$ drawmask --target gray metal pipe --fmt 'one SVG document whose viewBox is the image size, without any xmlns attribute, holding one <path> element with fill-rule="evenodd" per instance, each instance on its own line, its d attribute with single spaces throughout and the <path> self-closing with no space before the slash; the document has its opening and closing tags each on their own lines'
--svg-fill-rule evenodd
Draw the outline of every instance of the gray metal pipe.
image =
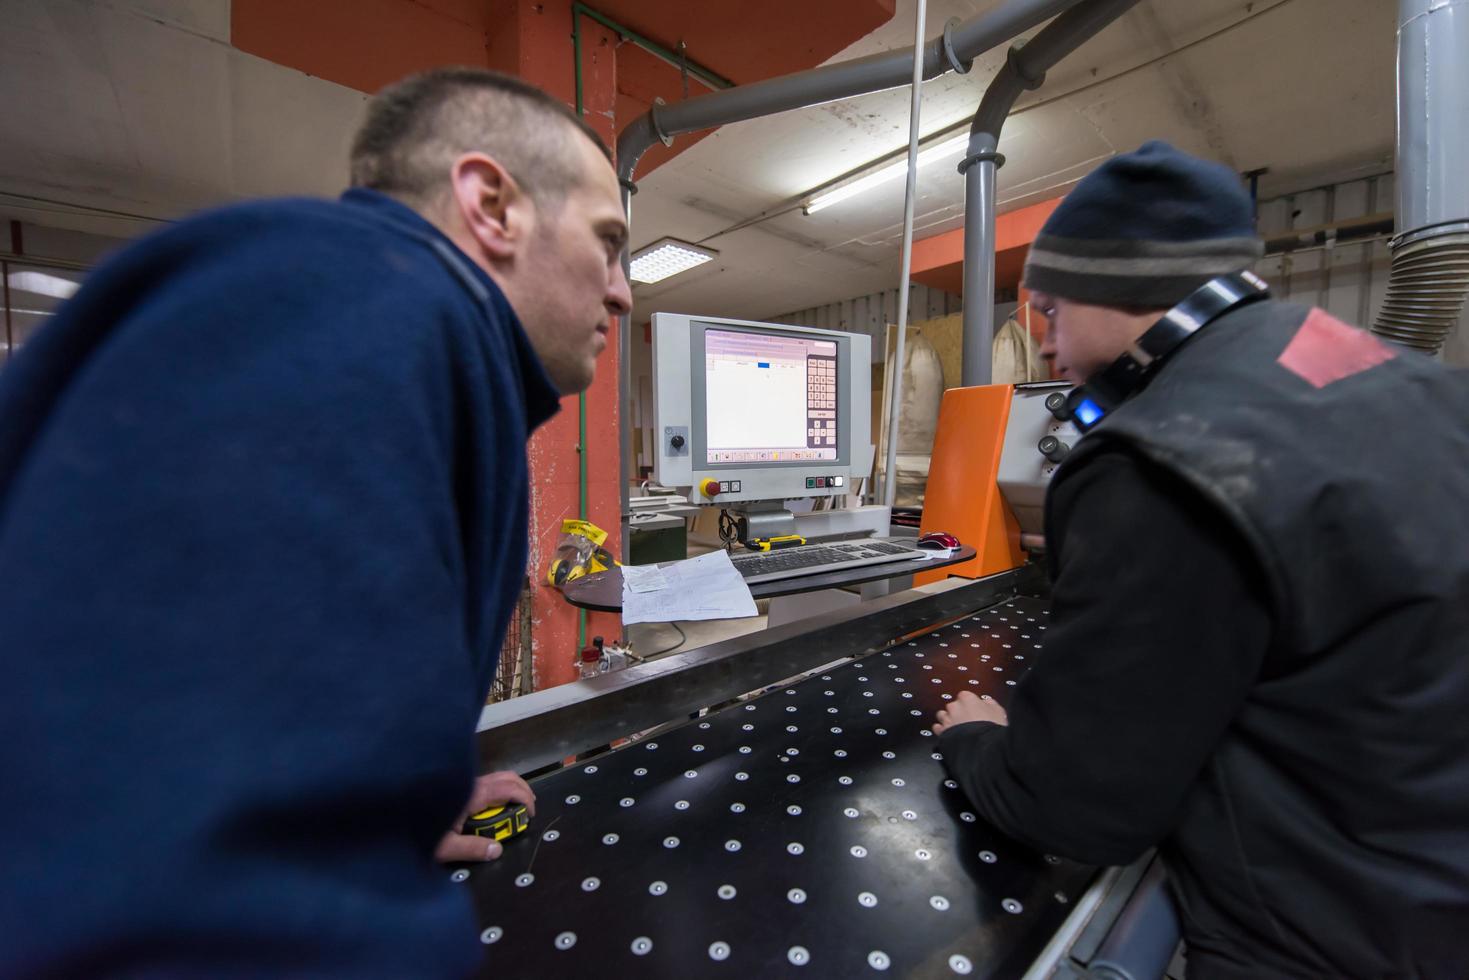
<svg viewBox="0 0 1469 980">
<path fill-rule="evenodd" d="M 1397 214 L 1399 230 L 1409 232 L 1440 223 L 1469 220 L 1469 182 L 1463 178 L 1469 162 L 1469 0 L 1400 0 L 1398 24 Z"/>
<path fill-rule="evenodd" d="M 965 387 L 992 382 L 992 348 L 994 329 L 996 181 L 998 168 L 1004 161 L 997 148 L 1003 123 L 1021 93 L 1041 86 L 1049 69 L 1136 4 L 1139 0 L 1085 0 L 1059 16 L 1030 42 L 1011 46 L 1007 62 L 986 89 L 973 121 L 967 155 L 959 167 L 965 178 L 965 226 L 963 272 L 963 360 L 960 379 Z"/>
<path fill-rule="evenodd" d="M 623 185 L 623 205 L 631 225 L 630 205 L 635 170 L 644 152 L 658 141 L 671 142 L 676 135 L 893 88 L 908 82 L 916 50 L 914 46 L 706 94 L 669 106 L 655 106 L 620 131 L 616 144 L 617 173 Z M 1000 7 L 950 27 L 923 47 L 923 75 L 926 80 L 962 66 L 966 72 L 973 59 L 996 45 L 1076 5 L 1080 0 L 1012 0 Z M 631 431 L 625 420 L 631 400 L 631 316 L 619 322 L 619 411 L 625 418 L 619 423 L 623 558 L 629 555 L 628 531 Z M 624 267 L 628 269 L 629 255 L 624 253 Z"/>
<path fill-rule="evenodd" d="M 1400 0 L 1398 24 L 1397 217 L 1398 236 L 1392 242 L 1393 260 L 1386 299 L 1372 327 L 1374 333 L 1397 344 L 1436 355 L 1461 318 L 1469 288 L 1469 183 L 1462 178 L 1469 155 L 1469 0 Z"/>
<path fill-rule="evenodd" d="M 993 383 L 993 357 L 995 274 L 995 218 L 997 207 L 997 156 L 979 159 L 964 172 L 965 189 L 962 326 L 961 385 L 967 387 Z"/>
<path fill-rule="evenodd" d="M 691 132 L 907 85 L 915 54 L 913 46 L 701 95 L 669 106 L 655 106 L 624 129 L 618 137 L 616 154 L 621 178 L 630 180 L 639 157 L 656 141 Z M 954 62 L 965 65 L 988 49 L 1076 5 L 1079 0 L 1014 0 L 946 30 L 944 34 L 924 44 L 923 75 L 926 81 L 954 68 Z"/>
<path fill-rule="evenodd" d="M 620 549 L 619 560 L 628 564 L 631 555 L 630 526 L 630 488 L 633 462 L 632 455 L 630 416 L 631 402 L 631 338 L 632 318 L 630 312 L 618 318 L 619 381 L 618 388 L 617 425 L 619 433 L 619 451 Z M 621 190 L 622 204 L 625 215 L 630 227 L 632 189 L 625 183 Z M 625 248 L 621 257 L 623 272 L 631 288 L 630 269 L 630 250 Z"/>
</svg>

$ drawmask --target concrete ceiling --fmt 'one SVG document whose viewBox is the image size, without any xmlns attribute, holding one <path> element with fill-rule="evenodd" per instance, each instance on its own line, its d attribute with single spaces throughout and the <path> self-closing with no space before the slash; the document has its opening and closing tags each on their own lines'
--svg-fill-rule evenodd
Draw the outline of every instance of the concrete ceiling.
<svg viewBox="0 0 1469 980">
<path fill-rule="evenodd" d="M 346 150 L 366 98 L 358 91 L 237 51 L 229 44 L 229 4 L 223 0 L 0 0 L 0 217 L 123 237 L 197 208 L 258 195 L 336 193 L 344 183 Z M 1147 0 L 1059 66 L 1040 90 L 1023 97 L 1002 138 L 1001 200 L 1012 207 L 1057 194 L 1110 154 L 1159 136 L 1243 170 L 1269 166 L 1264 193 L 1391 168 L 1393 119 L 1394 4 L 1379 0 Z M 657 310 L 760 318 L 896 286 L 902 191 L 900 180 L 809 217 L 792 207 L 811 189 L 906 145 L 908 93 L 902 89 L 726 127 L 646 177 L 634 202 L 634 245 L 670 235 L 718 248 L 718 261 L 635 293 L 640 319 Z M 924 86 L 923 132 L 964 125 L 1004 56 L 1001 49 L 978 60 L 968 76 L 947 75 Z M 961 206 L 957 154 L 920 172 L 917 234 L 932 234 L 958 225 Z M 910 44 L 915 0 L 899 0 L 893 20 L 833 58 L 839 60 Z M 950 17 L 970 18 L 1001 0 L 929 0 L 930 35 Z M 784 212 L 732 233 L 720 233 L 770 212 Z"/>
<path fill-rule="evenodd" d="M 346 152 L 366 98 L 362 93 L 241 53 L 229 45 L 229 4 L 218 0 L 3 0 L 0 4 L 0 198 L 0 215 L 52 226 L 121 237 L 133 236 L 159 220 L 244 197 L 287 194 L 337 194 L 346 181 Z"/>
<path fill-rule="evenodd" d="M 1379 0 L 1145 0 L 1051 72 L 1042 88 L 1021 98 L 1002 134 L 999 191 L 1002 211 L 1058 195 L 1104 159 L 1157 137 L 1242 171 L 1269 167 L 1260 187 L 1262 196 L 1391 169 L 1394 121 L 1395 4 Z M 907 145 L 909 92 L 900 89 L 726 127 L 643 179 L 633 205 L 634 247 L 671 235 L 720 250 L 718 260 L 660 283 L 634 288 L 638 320 L 658 311 L 763 318 L 897 286 L 904 183 L 900 179 L 807 217 L 797 205 L 812 189 Z M 921 126 L 924 136 L 967 124 L 987 84 L 1005 60 L 1002 48 L 978 59 L 969 75 L 946 75 L 925 85 Z M 957 153 L 920 171 L 915 227 L 918 238 L 962 224 L 962 186 Z M 900 0 L 894 20 L 832 59 L 841 60 L 911 44 L 915 0 Z M 996 4 L 985 0 L 929 0 L 930 37 L 950 17 L 968 18 Z M 732 232 L 761 215 L 775 215 Z"/>
</svg>

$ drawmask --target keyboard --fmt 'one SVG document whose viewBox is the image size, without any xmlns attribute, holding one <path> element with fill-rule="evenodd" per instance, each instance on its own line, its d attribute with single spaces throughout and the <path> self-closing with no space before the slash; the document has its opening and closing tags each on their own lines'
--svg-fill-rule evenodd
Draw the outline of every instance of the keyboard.
<svg viewBox="0 0 1469 980">
<path fill-rule="evenodd" d="M 924 558 L 930 553 L 914 546 L 885 539 L 862 539 L 828 544 L 815 544 L 789 547 L 766 552 L 737 553 L 731 556 L 731 562 L 747 583 L 751 584 L 892 562 L 901 562 Z"/>
</svg>

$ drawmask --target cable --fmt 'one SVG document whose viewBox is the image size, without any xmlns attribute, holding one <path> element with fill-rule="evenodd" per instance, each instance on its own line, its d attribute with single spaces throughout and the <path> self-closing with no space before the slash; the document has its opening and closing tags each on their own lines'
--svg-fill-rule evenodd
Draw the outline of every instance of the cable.
<svg viewBox="0 0 1469 980">
<path fill-rule="evenodd" d="M 172 223 L 173 219 L 68 202 L 54 199 L 0 190 L 0 197 L 18 202 L 15 207 L 47 213 L 74 215 L 134 221 L 142 221 L 155 224 Z M 41 205 L 52 205 L 45 208 Z"/>
<path fill-rule="evenodd" d="M 910 113 L 910 126 L 901 245 L 901 271 L 898 285 L 899 311 L 891 375 L 885 372 L 884 385 L 888 398 L 888 433 L 883 479 L 884 505 L 890 509 L 895 502 L 896 486 L 896 451 L 902 404 L 903 377 L 905 369 L 905 345 L 909 311 L 911 258 L 916 191 L 918 146 L 920 141 L 920 118 L 926 7 L 927 0 L 919 0 L 916 12 L 915 37 Z"/>
<path fill-rule="evenodd" d="M 726 510 L 720 510 L 718 534 L 726 551 L 730 552 L 734 551 L 734 543 L 738 540 L 739 532 L 738 521 Z"/>
<path fill-rule="evenodd" d="M 643 659 L 654 657 L 673 652 L 683 645 L 687 642 L 687 636 L 677 623 L 669 622 L 665 625 L 671 626 L 678 634 L 680 638 L 678 642 L 673 645 L 649 654 L 643 655 Z"/>
</svg>

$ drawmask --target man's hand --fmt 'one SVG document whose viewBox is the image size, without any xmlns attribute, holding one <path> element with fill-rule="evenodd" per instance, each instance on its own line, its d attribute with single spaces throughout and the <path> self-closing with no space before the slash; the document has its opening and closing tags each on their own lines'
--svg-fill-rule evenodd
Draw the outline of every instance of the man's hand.
<svg viewBox="0 0 1469 980">
<path fill-rule="evenodd" d="M 443 837 L 436 850 L 436 858 L 444 863 L 494 860 L 502 854 L 503 848 L 499 842 L 477 836 L 460 834 L 464 822 L 471 814 L 513 801 L 525 804 L 533 817 L 535 812 L 535 795 L 526 782 L 515 772 L 504 771 L 486 774 L 476 780 L 468 805 L 455 821 L 451 830 Z"/>
<path fill-rule="evenodd" d="M 950 727 L 970 722 L 989 722 L 1000 725 L 1008 725 L 1008 718 L 1005 709 L 986 695 L 982 698 L 968 691 L 961 691 L 947 708 L 938 711 L 936 716 L 937 722 L 933 727 L 935 734 L 941 734 Z"/>
</svg>

